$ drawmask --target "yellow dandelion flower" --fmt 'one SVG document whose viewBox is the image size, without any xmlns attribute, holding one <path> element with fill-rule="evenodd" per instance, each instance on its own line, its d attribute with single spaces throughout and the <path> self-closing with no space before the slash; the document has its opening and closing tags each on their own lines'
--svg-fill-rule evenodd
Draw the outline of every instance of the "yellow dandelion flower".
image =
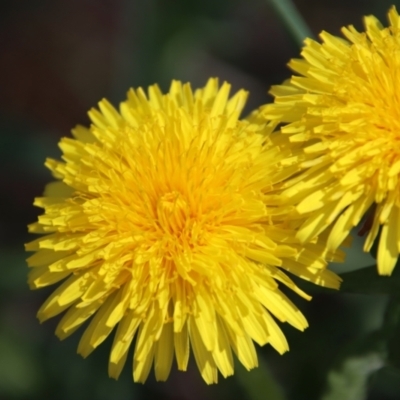
<svg viewBox="0 0 400 400">
<path fill-rule="evenodd" d="M 365 17 L 366 32 L 358 32 L 352 25 L 341 30 L 346 39 L 333 36 L 324 31 L 320 34 L 322 44 L 307 38 L 302 53 L 303 59 L 294 59 L 288 65 L 300 76 L 293 76 L 291 80 L 272 88 L 271 92 L 275 97 L 274 104 L 264 106 L 260 112 L 267 120 L 284 124 L 281 130 L 297 148 L 297 163 L 303 174 L 286 183 L 284 195 L 293 203 L 297 203 L 297 213 L 304 219 L 297 235 L 303 242 L 310 240 L 330 226 L 332 227 L 328 240 L 328 249 L 336 249 L 364 216 L 371 225 L 365 241 L 364 251 L 369 252 L 381 226 L 377 258 L 378 270 L 381 275 L 390 275 L 396 263 L 400 249 L 400 96 L 398 90 L 400 86 L 400 18 L 394 6 L 388 14 L 390 26 L 385 29 L 374 16 Z"/>
<path fill-rule="evenodd" d="M 285 172 L 278 166 L 281 150 L 268 141 L 268 128 L 238 119 L 248 95 L 243 89 L 230 98 L 230 87 L 226 82 L 219 89 L 217 79 L 210 79 L 205 87 L 193 93 L 189 85 L 174 81 L 168 94 L 163 95 L 156 85 L 149 87 L 148 98 L 142 89 L 129 91 L 127 100 L 120 105 L 120 113 L 106 99 L 88 113 L 93 123 L 89 130 L 80 126 L 73 130 L 74 139 L 63 138 L 60 144 L 64 161 L 47 160 L 46 164 L 58 180 L 47 187 L 44 195 L 33 203 L 45 210 L 36 223 L 30 225 L 30 231 L 46 235 L 26 245 L 27 250 L 36 252 L 28 259 L 30 287 L 39 288 L 64 280 L 38 311 L 38 318 L 43 321 L 67 310 L 59 322 L 56 333 L 63 340 L 93 316 L 80 341 L 77 352 L 86 357 L 115 330 L 109 362 L 109 375 L 117 379 L 125 363 L 129 347 L 134 343 L 133 375 L 134 381 L 145 382 L 153 363 L 157 380 L 167 380 L 175 354 L 178 370 L 186 370 L 191 348 L 202 376 L 207 383 L 217 382 L 218 369 L 224 377 L 233 374 L 232 350 L 248 370 L 258 365 L 253 341 L 261 345 L 269 343 L 281 354 L 289 349 L 286 340 L 274 318 L 289 323 L 301 331 L 308 326 L 304 316 L 280 290 L 278 283 L 286 285 L 302 296 L 308 298 L 282 270 L 285 269 L 317 284 L 338 288 L 340 278 L 325 269 L 327 253 L 322 243 L 301 246 L 285 219 L 288 210 L 279 206 L 279 197 L 274 191 L 274 185 L 285 177 Z"/>
</svg>

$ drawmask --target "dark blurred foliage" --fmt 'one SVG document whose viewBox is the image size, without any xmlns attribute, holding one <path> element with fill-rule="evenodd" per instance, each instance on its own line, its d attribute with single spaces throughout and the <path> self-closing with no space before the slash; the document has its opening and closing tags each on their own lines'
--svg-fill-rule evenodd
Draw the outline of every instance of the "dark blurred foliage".
<svg viewBox="0 0 400 400">
<path fill-rule="evenodd" d="M 285 66 L 289 59 L 298 56 L 299 50 L 266 0 L 3 0 L 0 7 L 0 189 L 0 261 L 2 276 L 0 280 L 0 399 L 32 400 L 45 398 L 66 400 L 147 399 L 187 400 L 216 399 L 242 400 L 247 398 L 243 375 L 223 379 L 216 385 L 208 387 L 202 381 L 192 359 L 188 373 L 173 371 L 167 383 L 156 383 L 152 375 L 144 386 L 132 382 L 130 361 L 118 382 L 107 378 L 107 366 L 110 340 L 103 344 L 86 360 L 75 354 L 80 332 L 60 343 L 54 334 L 56 319 L 40 325 L 35 316 L 40 305 L 53 288 L 30 293 L 26 283 L 27 270 L 23 243 L 32 239 L 27 233 L 26 224 L 35 221 L 40 211 L 32 206 L 33 197 L 41 195 L 44 186 L 51 178 L 43 163 L 46 157 L 59 157 L 57 142 L 78 123 L 88 124 L 86 112 L 105 96 L 116 104 L 123 99 L 128 88 L 158 83 L 166 91 L 172 78 L 191 82 L 194 88 L 203 85 L 208 77 L 217 76 L 232 83 L 234 90 L 246 87 L 251 93 L 247 112 L 270 100 L 267 94 L 268 87 L 288 77 L 290 72 Z M 304 333 L 283 326 L 292 350 L 281 357 L 269 346 L 258 350 L 271 377 L 276 379 L 288 400 L 312 400 L 322 398 L 330 383 L 341 378 L 341 355 L 370 337 L 382 325 L 387 295 L 321 293 L 316 290 L 313 302 L 307 302 L 289 294 L 308 319 L 310 326 Z M 296 4 L 315 36 L 323 29 L 338 35 L 341 26 L 351 24 L 362 29 L 362 15 L 373 14 L 386 23 L 386 13 L 393 0 L 296 0 Z M 400 400 L 400 376 L 395 366 L 380 369 L 369 378 L 367 400 Z M 255 371 L 248 374 L 261 398 L 271 399 L 267 382 Z M 351 255 L 348 263 L 355 267 L 361 260 Z M 395 338 L 391 337 L 391 346 L 397 351 Z"/>
</svg>

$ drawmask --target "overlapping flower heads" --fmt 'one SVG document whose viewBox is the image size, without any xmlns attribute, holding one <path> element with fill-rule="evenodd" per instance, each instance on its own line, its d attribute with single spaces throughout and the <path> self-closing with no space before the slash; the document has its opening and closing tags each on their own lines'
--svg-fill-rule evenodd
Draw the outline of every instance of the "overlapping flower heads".
<svg viewBox="0 0 400 400">
<path fill-rule="evenodd" d="M 279 162 L 292 154 L 289 147 L 278 146 L 271 141 L 268 126 L 238 119 L 248 94 L 242 90 L 229 99 L 230 86 L 225 83 L 220 89 L 216 80 L 211 78 L 204 88 L 193 92 L 188 84 L 172 83 L 169 93 L 163 95 L 157 86 L 150 86 L 148 96 L 140 89 L 130 91 L 119 112 L 105 100 L 99 103 L 100 111 L 93 109 L 89 114 L 93 124 L 89 129 L 79 126 L 73 132 L 75 139 L 63 138 L 60 144 L 64 161 L 47 160 L 46 164 L 57 180 L 46 188 L 44 196 L 35 200 L 35 204 L 45 210 L 37 223 L 30 225 L 30 231 L 44 235 L 26 246 L 27 250 L 36 252 L 27 260 L 31 270 L 28 281 L 33 289 L 62 282 L 40 309 L 38 316 L 42 322 L 65 311 L 55 333 L 63 340 L 90 319 L 79 344 L 78 352 L 86 357 L 115 330 L 109 363 L 109 374 L 117 379 L 125 363 L 130 346 L 134 344 L 133 376 L 135 381 L 145 381 L 153 363 L 157 380 L 164 380 L 168 377 L 175 354 L 178 369 L 185 370 L 192 350 L 202 376 L 207 383 L 216 382 L 218 369 L 224 377 L 233 374 L 232 350 L 248 370 L 258 365 L 253 341 L 261 345 L 270 343 L 280 354 L 288 350 L 288 344 L 274 318 L 302 330 L 308 325 L 304 317 L 277 285 L 282 284 L 307 298 L 284 271 L 289 271 L 303 278 L 324 286 L 338 288 L 339 278 L 325 268 L 330 255 L 321 239 L 310 244 L 300 245 L 288 216 L 290 208 L 282 204 L 276 187 L 289 175 Z"/>
<path fill-rule="evenodd" d="M 300 218 L 306 218 L 300 228 L 297 236 L 304 242 L 311 240 L 329 227 L 333 227 L 328 240 L 329 249 L 336 249 L 353 228 L 365 217 L 363 232 L 368 231 L 364 247 L 364 251 L 369 251 L 381 228 L 377 257 L 378 270 L 381 275 L 390 275 L 396 263 L 400 249 L 400 97 L 398 89 L 400 85 L 400 20 L 396 9 L 392 8 L 389 13 L 390 26 L 385 29 L 373 15 L 365 18 L 366 32 L 359 32 L 352 26 L 341 29 L 346 39 L 333 36 L 324 31 L 320 34 L 322 44 L 307 38 L 302 53 L 303 59 L 292 60 L 289 65 L 299 75 L 270 90 L 275 97 L 275 103 L 262 108 L 260 112 L 266 119 L 282 126 L 281 130 L 298 149 L 297 155 L 286 162 L 292 165 L 296 163 L 303 173 L 285 184 L 286 189 L 284 193 L 290 203 L 295 205 Z"/>
</svg>

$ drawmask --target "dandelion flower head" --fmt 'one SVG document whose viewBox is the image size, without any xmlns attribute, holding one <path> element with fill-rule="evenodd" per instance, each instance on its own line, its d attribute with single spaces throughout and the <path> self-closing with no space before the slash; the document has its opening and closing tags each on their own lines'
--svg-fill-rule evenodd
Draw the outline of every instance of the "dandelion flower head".
<svg viewBox="0 0 400 400">
<path fill-rule="evenodd" d="M 131 90 L 118 111 L 104 99 L 88 113 L 93 123 L 89 129 L 79 126 L 73 132 L 74 138 L 63 138 L 60 143 L 64 161 L 47 160 L 46 165 L 58 180 L 47 186 L 43 197 L 35 199 L 35 204 L 45 210 L 36 223 L 30 225 L 30 231 L 43 235 L 26 246 L 27 250 L 36 252 L 27 260 L 31 270 L 28 281 L 33 289 L 61 282 L 39 310 L 38 317 L 42 321 L 64 312 L 56 330 L 58 337 L 64 339 L 90 319 L 77 349 L 85 358 L 115 330 L 109 361 L 109 375 L 118 379 L 126 360 L 129 348 L 133 345 L 133 377 L 135 381 L 145 382 L 153 363 L 157 380 L 167 380 L 174 357 L 179 370 L 186 370 L 191 348 L 203 379 L 209 384 L 217 381 L 218 369 L 224 377 L 233 374 L 233 351 L 248 370 L 258 365 L 254 342 L 263 345 L 269 342 L 280 354 L 288 350 L 287 342 L 275 319 L 289 323 L 301 331 L 308 325 L 304 316 L 280 290 L 279 283 L 308 298 L 286 274 L 284 269 L 321 285 L 338 288 L 340 278 L 326 269 L 326 248 L 318 242 L 301 247 L 285 218 L 286 208 L 279 205 L 279 197 L 274 191 L 274 185 L 285 177 L 285 172 L 279 167 L 280 147 L 271 145 L 266 126 L 238 119 L 248 95 L 243 89 L 229 98 L 230 85 L 225 83 L 219 88 L 217 79 L 210 79 L 204 88 L 192 92 L 190 85 L 174 81 L 168 93 L 163 95 L 157 85 L 150 86 L 147 96 L 142 89 Z"/>
<path fill-rule="evenodd" d="M 268 120 L 281 125 L 281 132 L 288 136 L 293 146 L 298 146 L 296 162 L 303 173 L 286 184 L 284 194 L 297 208 L 298 215 L 305 219 L 298 232 L 298 237 L 304 242 L 312 239 L 331 226 L 327 247 L 334 250 L 342 243 L 352 228 L 365 219 L 365 231 L 369 231 L 364 243 L 364 251 L 369 252 L 381 228 L 377 256 L 379 274 L 390 275 L 396 263 L 400 249 L 400 95 L 398 89 L 400 85 L 400 18 L 394 6 L 388 13 L 390 25 L 385 27 L 373 16 L 364 17 L 365 32 L 359 32 L 352 26 L 342 29 L 345 40 L 325 32 L 320 33 L 322 44 L 308 38 L 301 53 L 303 58 L 293 60 L 288 64 L 298 75 L 271 90 L 275 98 L 274 104 L 264 106 L 260 113 Z"/>
</svg>

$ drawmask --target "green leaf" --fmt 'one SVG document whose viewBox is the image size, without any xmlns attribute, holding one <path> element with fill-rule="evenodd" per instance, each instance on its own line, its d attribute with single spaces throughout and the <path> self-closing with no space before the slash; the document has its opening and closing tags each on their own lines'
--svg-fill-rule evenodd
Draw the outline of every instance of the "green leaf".
<svg viewBox="0 0 400 400">
<path fill-rule="evenodd" d="M 384 364 L 383 355 L 378 352 L 371 351 L 363 355 L 353 356 L 347 358 L 341 365 L 340 369 L 336 369 L 331 371 L 328 376 L 328 390 L 321 400 L 364 400 L 366 397 L 368 385 L 368 379 L 372 373 L 381 368 Z"/>
<path fill-rule="evenodd" d="M 30 255 L 21 249 L 14 249 L 0 248 L 1 259 L 0 266 L 5 279 L 0 280 L 0 290 L 1 294 L 11 291 L 15 293 L 18 291 L 26 291 L 28 287 L 27 282 L 27 275 L 29 271 L 25 260 Z"/>
<path fill-rule="evenodd" d="M 391 296 L 388 303 L 386 311 L 383 325 L 382 330 L 385 334 L 387 338 L 387 358 L 389 364 L 395 367 L 400 368 L 400 343 L 399 339 L 400 335 L 400 297 L 398 294 L 395 296 Z"/>
<path fill-rule="evenodd" d="M 376 392 L 380 394 L 381 398 L 393 399 L 397 399 L 400 392 L 400 370 L 395 368 L 391 366 L 385 366 L 372 375 L 370 382 L 370 388 Z"/>
<path fill-rule="evenodd" d="M 0 371 L 0 398 L 27 398 L 33 397 L 40 389 L 44 381 L 44 375 L 39 364 L 37 356 L 27 342 L 22 338 L 2 330 L 0 333 L 0 352 L 1 356 Z"/>
<path fill-rule="evenodd" d="M 238 382 L 246 394 L 248 400 L 263 400 L 267 399 L 280 400 L 286 400 L 282 389 L 270 372 L 266 362 L 259 357 L 259 367 L 248 372 L 239 362 L 235 367 L 235 376 Z"/>
<path fill-rule="evenodd" d="M 400 267 L 395 268 L 391 276 L 382 276 L 378 275 L 376 266 L 371 266 L 369 267 L 346 273 L 340 275 L 343 280 L 340 290 L 342 292 L 348 293 L 369 294 L 391 294 L 396 295 L 400 293 Z"/>
<path fill-rule="evenodd" d="M 363 338 L 359 338 L 344 350 L 337 367 L 330 372 L 328 376 L 328 389 L 322 400 L 361 400 L 365 399 L 369 389 L 373 386 L 378 387 L 382 384 L 382 378 L 387 378 L 393 377 L 392 380 L 396 380 L 396 376 L 400 376 L 400 341 L 398 340 L 400 336 L 400 294 L 389 296 L 389 301 L 386 309 L 382 327 L 378 330 Z M 371 276 L 367 275 L 367 281 L 371 281 L 375 280 Z M 355 271 L 352 276 L 360 276 L 359 271 Z M 386 373 L 380 373 L 383 368 Z"/>
</svg>

